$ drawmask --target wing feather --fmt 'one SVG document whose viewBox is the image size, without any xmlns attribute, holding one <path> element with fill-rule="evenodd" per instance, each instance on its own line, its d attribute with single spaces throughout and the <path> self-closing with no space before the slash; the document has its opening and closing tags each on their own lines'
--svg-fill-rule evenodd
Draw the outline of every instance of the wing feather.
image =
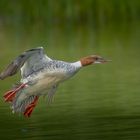
<svg viewBox="0 0 140 140">
<path fill-rule="evenodd" d="M 42 63 L 46 62 L 51 59 L 49 58 L 44 54 L 43 47 L 40 47 L 26 51 L 13 60 L 7 67 L 0 75 L 0 79 L 2 80 L 6 78 L 15 74 L 21 69 L 21 73 L 22 77 L 26 77 L 31 73 L 32 73 L 33 69 L 35 72 L 35 69 L 42 67 Z"/>
</svg>

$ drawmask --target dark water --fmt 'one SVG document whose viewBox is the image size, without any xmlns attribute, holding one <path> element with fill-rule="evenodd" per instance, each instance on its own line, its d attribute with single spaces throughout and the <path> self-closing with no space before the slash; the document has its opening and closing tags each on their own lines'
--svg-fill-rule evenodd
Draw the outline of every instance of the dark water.
<svg viewBox="0 0 140 140">
<path fill-rule="evenodd" d="M 15 28 L 12 31 L 8 29 L 2 29 L 0 34 L 1 50 L 0 55 L 1 63 L 0 70 L 2 70 L 11 59 L 15 57 L 24 50 L 38 46 L 43 45 L 48 55 L 56 59 L 60 59 L 68 61 L 75 61 L 84 56 L 91 54 L 99 54 L 113 61 L 107 64 L 90 66 L 81 70 L 75 77 L 59 86 L 53 103 L 48 108 L 46 99 L 40 98 L 38 105 L 30 118 L 28 119 L 16 114 L 12 114 L 9 106 L 3 101 L 2 97 L 3 93 L 11 87 L 11 85 L 19 79 L 19 75 L 5 80 L 6 81 L 0 81 L 0 90 L 1 94 L 0 105 L 0 138 L 8 140 L 9 139 L 18 139 L 41 140 L 39 139 L 56 140 L 76 139 L 84 140 L 91 139 L 104 140 L 102 139 L 111 140 L 133 140 L 140 139 L 140 61 L 140 24 L 136 23 L 116 25 L 101 26 L 101 28 L 92 28 L 89 26 L 79 26 L 75 28 L 65 27 L 52 27 L 47 31 L 41 27 L 33 27 L 29 30 L 24 31 L 24 29 Z"/>
</svg>

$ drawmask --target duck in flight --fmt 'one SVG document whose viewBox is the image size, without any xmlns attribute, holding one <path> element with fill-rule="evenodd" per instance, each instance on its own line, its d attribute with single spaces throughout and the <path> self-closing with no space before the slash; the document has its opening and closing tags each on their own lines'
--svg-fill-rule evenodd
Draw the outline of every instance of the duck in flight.
<svg viewBox="0 0 140 140">
<path fill-rule="evenodd" d="M 97 55 L 93 55 L 82 58 L 78 61 L 72 63 L 63 61 L 55 60 L 52 59 L 47 56 L 44 52 L 44 51 L 43 47 L 39 47 L 24 52 L 11 62 L 7 67 L 0 75 L 0 79 L 2 80 L 17 73 L 20 69 L 21 73 L 21 78 L 20 83 L 14 86 L 14 88 L 8 91 L 4 94 L 4 98 L 5 102 L 9 102 L 11 105 L 12 110 L 17 113 L 21 113 L 26 117 L 30 117 L 31 114 L 33 110 L 36 105 L 38 100 L 41 95 L 47 95 L 48 97 L 48 103 L 51 103 L 54 94 L 59 84 L 68 79 L 74 75 L 83 67 L 97 63 L 104 63 L 109 61 Z"/>
</svg>

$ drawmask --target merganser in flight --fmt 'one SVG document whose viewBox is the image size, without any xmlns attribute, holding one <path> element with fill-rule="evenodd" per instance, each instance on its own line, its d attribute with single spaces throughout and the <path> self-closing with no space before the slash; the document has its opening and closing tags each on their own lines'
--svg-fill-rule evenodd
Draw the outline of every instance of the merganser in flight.
<svg viewBox="0 0 140 140">
<path fill-rule="evenodd" d="M 38 100 L 41 95 L 48 95 L 48 102 L 50 103 L 57 88 L 60 83 L 68 79 L 77 73 L 82 67 L 93 64 L 98 63 L 104 63 L 108 61 L 101 57 L 97 55 L 93 55 L 86 57 L 83 58 L 76 62 L 72 63 L 56 60 L 54 60 L 48 57 L 44 52 L 44 51 L 43 47 L 40 47 L 26 51 L 20 55 L 14 60 L 8 66 L 0 75 L 0 79 L 2 80 L 17 73 L 20 69 L 21 71 L 21 79 L 19 84 L 18 84 L 12 89 L 5 93 L 4 97 L 5 101 L 6 102 L 10 102 L 13 112 L 22 113 L 23 113 L 25 117 L 30 117 L 31 114 L 33 110 L 36 105 Z"/>
</svg>

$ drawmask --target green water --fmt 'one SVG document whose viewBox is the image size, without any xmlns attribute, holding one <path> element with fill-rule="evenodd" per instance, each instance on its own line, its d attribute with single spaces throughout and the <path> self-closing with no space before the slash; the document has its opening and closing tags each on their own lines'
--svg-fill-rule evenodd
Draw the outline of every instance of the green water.
<svg viewBox="0 0 140 140">
<path fill-rule="evenodd" d="M 101 65 L 95 65 L 84 68 L 73 78 L 59 86 L 53 103 L 48 108 L 46 99 L 40 98 L 38 105 L 35 109 L 30 119 L 28 119 L 16 114 L 12 114 L 8 104 L 4 103 L 2 97 L 4 92 L 8 90 L 12 85 L 14 83 L 19 80 L 19 75 L 12 77 L 0 82 L 0 90 L 1 94 L 0 103 L 0 138 L 6 140 L 10 139 L 17 140 L 27 139 L 32 140 L 72 140 L 89 140 L 87 139 L 96 140 L 133 140 L 140 139 L 140 61 L 140 24 L 135 22 L 130 24 L 125 23 L 120 25 L 111 25 L 91 28 L 90 26 L 75 26 L 72 28 L 68 26 L 63 27 L 51 25 L 49 30 L 39 26 L 31 27 L 30 29 L 12 28 L 1 29 L 0 38 L 1 45 L 0 46 L 0 56 L 1 62 L 0 71 L 14 58 L 20 53 L 27 49 L 42 45 L 45 46 L 46 53 L 53 58 L 72 62 L 77 60 L 81 57 L 92 54 L 98 54 L 112 60 L 110 63 Z"/>
</svg>

